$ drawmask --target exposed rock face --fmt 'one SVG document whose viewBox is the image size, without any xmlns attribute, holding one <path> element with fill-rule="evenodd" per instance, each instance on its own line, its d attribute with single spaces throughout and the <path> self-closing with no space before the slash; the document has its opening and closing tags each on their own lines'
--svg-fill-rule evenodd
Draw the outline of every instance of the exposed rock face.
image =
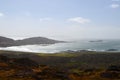
<svg viewBox="0 0 120 80">
<path fill-rule="evenodd" d="M 15 40 L 8 38 L 0 36 L 0 47 L 5 47 L 14 46 L 27 45 L 41 44 L 52 44 L 64 42 L 65 41 L 59 41 L 55 40 L 42 37 L 36 37 L 28 38 L 21 40 Z"/>
</svg>

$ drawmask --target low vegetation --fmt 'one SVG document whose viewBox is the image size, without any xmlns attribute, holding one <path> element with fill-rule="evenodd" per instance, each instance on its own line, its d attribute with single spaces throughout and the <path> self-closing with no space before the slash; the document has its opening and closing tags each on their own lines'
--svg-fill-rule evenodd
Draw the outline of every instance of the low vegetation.
<svg viewBox="0 0 120 80">
<path fill-rule="evenodd" d="M 32 53 L 22 52 L 4 51 L 0 51 L 0 80 L 120 80 L 120 53 L 116 53 L 98 52 L 83 52 L 67 53 L 65 52 L 53 54 L 45 54 L 35 53 L 37 54 Z"/>
</svg>

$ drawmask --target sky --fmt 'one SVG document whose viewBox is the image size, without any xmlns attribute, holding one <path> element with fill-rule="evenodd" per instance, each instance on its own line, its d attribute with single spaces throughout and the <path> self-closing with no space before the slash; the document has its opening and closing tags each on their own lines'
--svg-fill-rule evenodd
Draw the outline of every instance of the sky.
<svg viewBox="0 0 120 80">
<path fill-rule="evenodd" d="M 61 40 L 66 39 L 66 40 L 71 39 L 71 40 L 74 39 L 120 39 L 120 0 L 0 0 L 0 36 L 10 37 L 15 38 L 32 37 L 41 36 L 50 38 L 61 39 Z"/>
</svg>

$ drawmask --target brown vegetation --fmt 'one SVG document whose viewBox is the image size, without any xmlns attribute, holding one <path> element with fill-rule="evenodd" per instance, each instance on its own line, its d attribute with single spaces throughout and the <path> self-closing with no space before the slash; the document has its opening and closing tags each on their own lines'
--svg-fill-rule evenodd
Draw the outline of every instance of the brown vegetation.
<svg viewBox="0 0 120 80">
<path fill-rule="evenodd" d="M 91 57 L 90 56 L 85 54 L 86 56 L 83 55 L 84 60 L 80 58 L 78 54 L 77 54 L 78 56 L 65 57 L 53 56 L 39 56 L 32 54 L 25 54 L 23 58 L 23 56 L 15 57 L 15 55 L 11 54 L 8 55 L 10 56 L 4 54 L 0 54 L 0 80 L 120 80 L 120 66 L 115 64 L 113 65 L 109 65 L 106 63 L 109 66 L 105 67 L 96 67 L 95 66 L 96 61 L 93 61 L 96 55 L 96 54 Z M 88 64 L 85 64 L 85 60 L 86 61 L 90 63 L 95 65 L 92 67 Z M 75 61 L 78 60 L 82 60 L 84 63 L 80 63 Z M 97 56 L 96 60 L 101 60 L 101 58 Z M 39 63 L 35 61 L 34 57 L 35 59 L 36 57 L 38 61 L 40 61 Z M 84 68 L 83 68 L 84 64 L 87 65 L 89 66 Z M 104 57 L 105 55 L 101 54 L 103 55 L 97 54 Z M 92 62 L 88 61 L 87 60 L 91 59 Z M 100 62 L 99 64 L 101 63 L 103 66 L 103 62 Z M 118 55 L 116 58 L 114 57 L 115 59 L 118 58 Z M 87 56 L 88 58 L 85 57 Z M 107 62 L 109 62 L 108 60 Z M 115 60 L 114 62 L 116 62 Z M 54 66 L 53 64 L 54 62 Z M 97 63 L 96 65 L 98 65 Z M 14 57 L 11 57 L 12 56 Z M 28 56 L 30 57 L 27 57 Z M 65 64 L 67 65 L 64 65 Z"/>
</svg>

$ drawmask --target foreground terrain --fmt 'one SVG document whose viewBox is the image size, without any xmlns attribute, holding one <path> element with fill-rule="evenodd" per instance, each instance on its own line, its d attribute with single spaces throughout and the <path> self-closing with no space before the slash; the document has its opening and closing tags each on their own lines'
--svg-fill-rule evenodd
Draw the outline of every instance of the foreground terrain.
<svg viewBox="0 0 120 80">
<path fill-rule="evenodd" d="M 0 51 L 0 80 L 120 80 L 120 53 L 118 52 L 114 53 L 116 52 L 90 52 L 86 51 L 78 52 L 64 52 L 52 54 L 43 53 L 45 54 L 39 53 L 32 53 L 22 52 L 4 51 Z"/>
</svg>

